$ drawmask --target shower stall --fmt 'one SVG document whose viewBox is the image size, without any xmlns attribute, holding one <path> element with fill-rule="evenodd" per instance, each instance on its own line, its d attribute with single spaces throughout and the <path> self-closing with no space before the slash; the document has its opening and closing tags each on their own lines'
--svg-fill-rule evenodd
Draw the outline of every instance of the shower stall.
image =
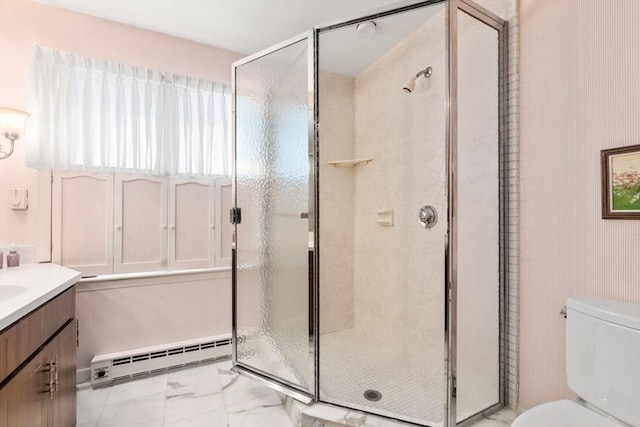
<svg viewBox="0 0 640 427">
<path fill-rule="evenodd" d="M 424 426 L 451 426 L 469 423 L 506 405 L 506 294 L 507 220 L 505 212 L 508 173 L 505 169 L 506 22 L 488 8 L 497 1 L 433 0 L 396 3 L 386 8 L 323 26 L 237 62 L 233 65 L 234 173 L 232 221 L 235 225 L 233 244 L 233 362 L 236 370 L 303 402 L 322 402 Z"/>
</svg>

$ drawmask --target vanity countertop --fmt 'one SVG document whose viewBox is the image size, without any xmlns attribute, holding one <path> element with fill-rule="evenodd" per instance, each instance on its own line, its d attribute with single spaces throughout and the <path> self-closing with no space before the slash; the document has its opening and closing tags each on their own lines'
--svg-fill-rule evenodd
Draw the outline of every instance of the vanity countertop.
<svg viewBox="0 0 640 427">
<path fill-rule="evenodd" d="M 71 269 L 50 263 L 24 264 L 18 267 L 0 269 L 0 331 L 7 327 L 40 306 L 74 285 L 81 278 L 81 273 Z"/>
</svg>

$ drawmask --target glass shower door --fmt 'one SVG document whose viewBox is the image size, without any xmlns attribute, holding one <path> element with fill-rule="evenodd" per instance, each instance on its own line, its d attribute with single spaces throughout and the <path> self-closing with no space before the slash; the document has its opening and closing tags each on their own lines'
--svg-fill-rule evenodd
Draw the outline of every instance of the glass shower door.
<svg viewBox="0 0 640 427">
<path fill-rule="evenodd" d="M 262 379 L 301 400 L 310 400 L 314 386 L 313 363 L 313 348 L 310 344 L 311 333 L 310 275 L 309 239 L 313 215 L 313 199 L 310 195 L 310 174 L 309 105 L 309 37 L 305 36 L 283 44 L 234 64 L 235 151 L 234 184 L 235 207 L 231 214 L 235 229 L 233 284 L 233 316 L 234 366 L 242 373 Z"/>
</svg>

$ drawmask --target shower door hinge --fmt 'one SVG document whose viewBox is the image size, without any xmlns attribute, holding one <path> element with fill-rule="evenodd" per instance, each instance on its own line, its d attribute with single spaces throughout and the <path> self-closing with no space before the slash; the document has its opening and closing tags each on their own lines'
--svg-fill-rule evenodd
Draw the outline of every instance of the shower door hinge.
<svg viewBox="0 0 640 427">
<path fill-rule="evenodd" d="M 451 380 L 451 396 L 452 398 L 456 398 L 457 396 L 457 379 L 455 374 L 453 374 Z"/>
<path fill-rule="evenodd" d="M 241 208 L 235 208 L 235 207 L 230 209 L 230 220 L 231 224 L 240 224 L 241 222 Z"/>
</svg>

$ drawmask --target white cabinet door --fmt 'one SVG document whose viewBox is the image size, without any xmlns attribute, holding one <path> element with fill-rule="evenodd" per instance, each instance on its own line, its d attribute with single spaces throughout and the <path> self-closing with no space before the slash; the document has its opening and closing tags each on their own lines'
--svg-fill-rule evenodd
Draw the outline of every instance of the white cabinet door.
<svg viewBox="0 0 640 427">
<path fill-rule="evenodd" d="M 116 175 L 114 191 L 114 273 L 123 273 L 164 270 L 167 262 L 167 189 L 166 179 L 160 179 L 144 176 L 138 176 Z"/>
<path fill-rule="evenodd" d="M 214 267 L 214 256 L 215 214 L 214 205 L 215 187 L 214 182 L 190 180 L 172 180 L 169 185 L 169 270 L 176 270 L 198 268 Z"/>
<path fill-rule="evenodd" d="M 230 221 L 230 210 L 233 206 L 232 193 L 232 183 L 230 179 L 219 180 L 216 184 L 216 221 L 215 246 L 216 250 L 215 253 L 216 257 L 215 262 L 215 267 L 226 267 L 231 266 L 232 256 L 232 239 L 233 227 Z"/>
<path fill-rule="evenodd" d="M 64 172 L 54 172 L 52 211 L 52 253 L 54 262 L 78 270 L 85 276 L 113 273 L 112 245 L 113 241 L 113 175 Z"/>
</svg>

